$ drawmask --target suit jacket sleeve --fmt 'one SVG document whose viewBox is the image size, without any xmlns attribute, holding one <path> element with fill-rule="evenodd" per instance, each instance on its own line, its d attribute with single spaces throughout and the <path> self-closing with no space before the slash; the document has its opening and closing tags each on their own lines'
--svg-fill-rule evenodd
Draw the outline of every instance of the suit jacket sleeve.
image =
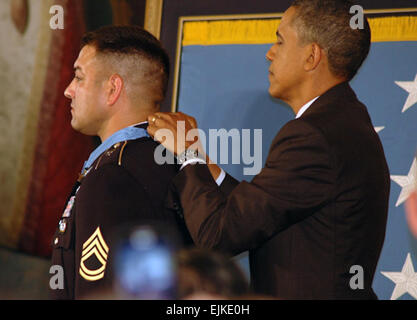
<svg viewBox="0 0 417 320">
<path fill-rule="evenodd" d="M 265 166 L 259 174 L 249 183 L 244 181 L 235 186 L 229 194 L 222 192 L 211 177 L 207 166 L 203 164 L 190 165 L 183 169 L 174 179 L 173 183 L 180 198 L 187 226 L 195 243 L 200 246 L 222 250 L 234 254 L 255 248 L 270 238 L 275 234 L 308 217 L 327 203 L 332 196 L 332 189 L 335 179 L 335 171 L 332 167 L 331 153 L 327 143 L 320 131 L 314 128 L 300 118 L 289 122 L 282 129 L 272 143 Z"/>
</svg>

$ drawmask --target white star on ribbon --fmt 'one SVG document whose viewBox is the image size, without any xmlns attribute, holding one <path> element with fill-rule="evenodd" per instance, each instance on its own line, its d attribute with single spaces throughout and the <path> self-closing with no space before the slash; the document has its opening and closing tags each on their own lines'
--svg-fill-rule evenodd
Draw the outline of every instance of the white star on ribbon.
<svg viewBox="0 0 417 320">
<path fill-rule="evenodd" d="M 384 129 L 386 127 L 384 126 L 376 126 L 378 127 L 374 127 L 375 131 L 378 133 Z"/>
<path fill-rule="evenodd" d="M 393 175 L 391 175 L 391 179 L 395 182 L 402 187 L 399 197 L 397 201 L 396 206 L 397 207 L 405 201 L 410 195 L 413 191 L 417 189 L 417 162 L 415 157 L 409 172 L 407 176 Z"/>
<path fill-rule="evenodd" d="M 396 284 L 394 289 L 392 293 L 391 300 L 395 300 L 402 296 L 403 294 L 408 293 L 414 298 L 417 299 L 417 273 L 414 272 L 414 268 L 412 262 L 410 253 L 408 253 L 406 260 L 404 264 L 401 272 L 381 272 L 383 275 L 391 280 Z"/>
<path fill-rule="evenodd" d="M 417 102 L 417 73 L 414 81 L 395 81 L 396 84 L 409 93 L 408 97 L 406 101 L 402 110 L 402 114 L 404 112 L 411 107 Z"/>
</svg>

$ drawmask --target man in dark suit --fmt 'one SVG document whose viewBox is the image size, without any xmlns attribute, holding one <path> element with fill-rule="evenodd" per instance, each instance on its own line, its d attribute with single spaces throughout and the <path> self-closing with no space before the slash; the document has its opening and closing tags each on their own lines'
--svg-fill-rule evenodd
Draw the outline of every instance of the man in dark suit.
<svg viewBox="0 0 417 320">
<path fill-rule="evenodd" d="M 111 290 L 112 278 L 108 269 L 113 265 L 111 260 L 114 255 L 115 230 L 124 225 L 152 221 L 157 221 L 169 226 L 181 235 L 181 225 L 177 223 L 175 212 L 164 209 L 169 182 L 178 172 L 178 167 L 173 165 L 158 165 L 154 160 L 154 151 L 159 144 L 149 137 L 146 131 L 148 115 L 158 110 L 165 93 L 169 69 L 168 57 L 158 40 L 142 28 L 130 26 L 120 27 L 110 26 L 86 34 L 82 40 L 82 49 L 74 65 L 75 75 L 71 83 L 65 91 L 65 96 L 71 99 L 71 124 L 74 129 L 84 134 L 99 136 L 102 142 L 93 152 L 84 165 L 83 171 L 73 189 L 61 218 L 53 240 L 52 265 L 62 266 L 64 273 L 63 286 L 51 288 L 51 297 L 58 299 L 75 299 L 97 294 L 99 289 Z"/>
<path fill-rule="evenodd" d="M 390 183 L 388 168 L 380 140 L 374 129 L 366 108 L 357 98 L 348 83 L 354 76 L 369 52 L 370 42 L 370 29 L 365 19 L 363 29 L 351 29 L 349 9 L 352 4 L 341 0 L 296 0 L 283 16 L 277 32 L 277 41 L 265 55 L 271 64 L 269 69 L 270 95 L 289 103 L 297 117 L 282 127 L 273 141 L 264 168 L 251 182 L 238 182 L 228 175 L 221 181 L 222 170 L 206 158 L 200 160 L 195 148 L 200 146 L 192 140 L 174 144 L 168 139 L 162 143 L 182 161 L 186 160 L 180 172 L 173 180 L 174 188 L 180 199 L 187 226 L 197 245 L 236 254 L 250 249 L 251 283 L 257 292 L 287 299 L 376 299 L 372 283 L 385 235 Z M 156 113 L 150 116 L 148 131 L 152 136 L 162 127 L 173 131 L 173 136 L 184 128 L 179 137 L 196 127 L 195 119 L 181 113 L 174 114 Z M 177 127 L 177 121 L 184 121 L 186 125 Z"/>
</svg>

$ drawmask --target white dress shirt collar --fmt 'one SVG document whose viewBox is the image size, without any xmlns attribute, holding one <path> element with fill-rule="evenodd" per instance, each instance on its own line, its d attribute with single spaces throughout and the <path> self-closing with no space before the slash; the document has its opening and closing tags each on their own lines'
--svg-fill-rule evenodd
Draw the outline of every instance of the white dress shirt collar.
<svg viewBox="0 0 417 320">
<path fill-rule="evenodd" d="M 313 102 L 319 98 L 319 96 L 318 96 L 314 98 L 301 107 L 298 112 L 295 118 L 297 119 L 298 118 L 310 107 Z"/>
</svg>

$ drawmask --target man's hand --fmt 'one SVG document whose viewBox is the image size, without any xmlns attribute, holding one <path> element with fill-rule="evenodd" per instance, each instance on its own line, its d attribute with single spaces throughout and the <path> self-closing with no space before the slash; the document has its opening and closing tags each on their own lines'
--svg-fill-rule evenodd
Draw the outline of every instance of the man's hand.
<svg viewBox="0 0 417 320">
<path fill-rule="evenodd" d="M 406 202 L 405 206 L 406 210 L 406 215 L 408 224 L 411 231 L 416 238 L 417 238 L 417 191 L 414 191 L 409 197 Z"/>
<path fill-rule="evenodd" d="M 198 138 L 197 131 L 197 121 L 192 117 L 180 112 L 176 113 L 168 113 L 158 112 L 148 116 L 148 122 L 149 124 L 147 130 L 150 135 L 157 141 L 161 143 L 165 148 L 177 156 L 180 155 L 192 145 L 194 149 L 201 148 L 197 151 L 203 152 L 201 143 L 197 142 Z M 189 133 L 194 129 L 192 133 L 194 139 L 191 140 Z M 168 139 L 169 135 L 172 139 Z"/>
<path fill-rule="evenodd" d="M 216 164 L 212 163 L 206 154 L 198 134 L 198 129 L 196 120 L 192 117 L 181 112 L 173 113 L 168 113 L 158 112 L 148 116 L 148 126 L 147 130 L 150 135 L 155 140 L 159 142 L 168 150 L 176 156 L 180 155 L 189 148 L 196 150 L 205 159 L 211 174 L 215 181 L 220 174 L 221 170 Z M 168 138 L 169 135 L 171 139 Z"/>
</svg>

